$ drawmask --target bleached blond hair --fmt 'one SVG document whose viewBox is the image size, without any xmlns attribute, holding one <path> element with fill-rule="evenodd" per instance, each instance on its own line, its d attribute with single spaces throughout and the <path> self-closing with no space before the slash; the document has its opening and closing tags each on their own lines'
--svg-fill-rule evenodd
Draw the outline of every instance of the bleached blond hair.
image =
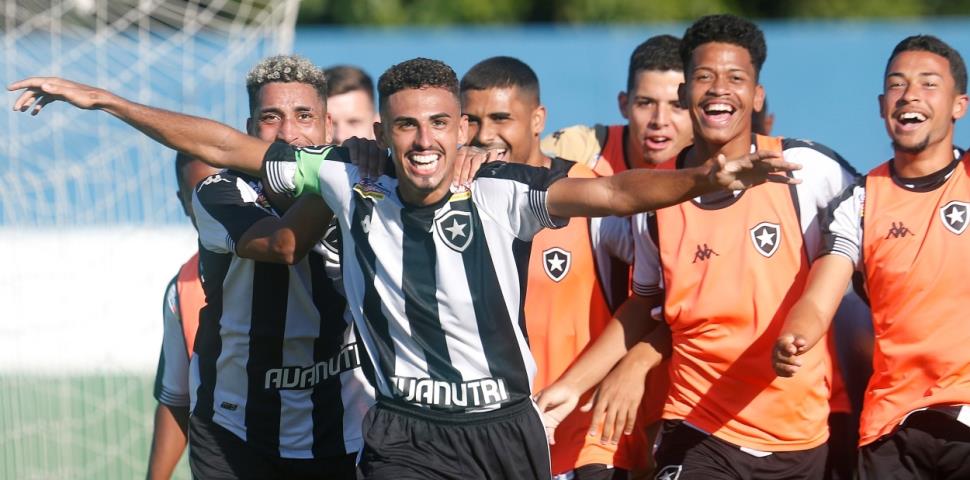
<svg viewBox="0 0 970 480">
<path fill-rule="evenodd" d="M 258 102 L 257 96 L 261 88 L 268 83 L 281 82 L 296 82 L 310 85 L 316 90 L 322 102 L 326 103 L 328 89 L 326 76 L 323 70 L 304 57 L 297 55 L 276 55 L 264 59 L 254 66 L 247 76 L 246 85 L 249 101 L 250 111 L 254 113 Z"/>
</svg>

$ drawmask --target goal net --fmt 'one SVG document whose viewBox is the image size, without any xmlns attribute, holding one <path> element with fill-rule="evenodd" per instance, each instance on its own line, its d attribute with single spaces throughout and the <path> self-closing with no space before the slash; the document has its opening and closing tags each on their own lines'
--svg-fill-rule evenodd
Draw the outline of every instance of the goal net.
<svg viewBox="0 0 970 480">
<path fill-rule="evenodd" d="M 174 154 L 106 114 L 52 104 L 36 119 L 10 110 L 15 94 L 8 94 L 0 123 L 4 137 L 0 150 L 0 306 L 0 478 L 131 478 L 144 476 L 152 426 L 152 382 L 161 340 L 162 289 L 195 247 L 194 235 L 175 198 Z M 0 65 L 5 84 L 29 76 L 60 76 L 102 87 L 138 102 L 215 119 L 242 129 L 247 115 L 244 74 L 264 56 L 291 51 L 298 0 L 5 0 L 0 7 L 3 48 Z M 183 464 L 178 476 L 188 475 Z"/>
</svg>

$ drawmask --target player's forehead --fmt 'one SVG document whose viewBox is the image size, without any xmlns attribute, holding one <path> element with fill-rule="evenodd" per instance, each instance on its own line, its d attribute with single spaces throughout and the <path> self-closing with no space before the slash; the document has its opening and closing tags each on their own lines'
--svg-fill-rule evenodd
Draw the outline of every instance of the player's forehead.
<svg viewBox="0 0 970 480">
<path fill-rule="evenodd" d="M 271 82 L 259 87 L 256 109 L 261 110 L 269 108 L 276 108 L 297 106 L 313 108 L 325 108 L 325 103 L 314 86 L 300 82 Z"/>
<path fill-rule="evenodd" d="M 941 77 L 949 81 L 954 81 L 950 69 L 949 60 L 942 56 L 935 53 L 923 50 L 912 50 L 902 52 L 893 57 L 886 70 L 886 78 L 905 76 L 934 76 Z"/>
<path fill-rule="evenodd" d="M 676 100 L 677 94 L 677 90 L 684 81 L 684 74 L 682 71 L 670 70 L 641 70 L 636 73 L 631 94 L 654 97 L 657 96 L 673 96 Z"/>
<path fill-rule="evenodd" d="M 743 46 L 725 42 L 707 42 L 696 47 L 692 52 L 688 68 L 694 71 L 699 69 L 710 70 L 739 70 L 754 73 L 755 69 L 750 52 Z"/>
<path fill-rule="evenodd" d="M 423 87 L 421 88 L 408 88 L 400 90 L 388 96 L 384 104 L 384 108 L 382 112 L 382 119 L 389 121 L 393 121 L 398 118 L 426 119 L 444 114 L 454 117 L 461 116 L 459 99 L 449 90 L 439 87 Z"/>
<path fill-rule="evenodd" d="M 519 87 L 512 85 L 510 86 L 500 86 L 483 89 L 468 89 L 462 92 L 462 107 L 463 111 L 476 111 L 483 110 L 487 111 L 498 110 L 502 110 L 506 111 L 512 108 L 527 106 L 528 103 L 535 103 L 528 100 Z"/>
</svg>

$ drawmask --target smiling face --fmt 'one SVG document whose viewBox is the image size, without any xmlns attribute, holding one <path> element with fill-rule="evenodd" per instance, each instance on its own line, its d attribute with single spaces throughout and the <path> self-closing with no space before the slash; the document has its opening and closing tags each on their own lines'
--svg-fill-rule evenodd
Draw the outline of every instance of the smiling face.
<svg viewBox="0 0 970 480">
<path fill-rule="evenodd" d="M 879 97 L 881 114 L 896 151 L 904 153 L 918 154 L 934 146 L 949 150 L 952 144 L 953 122 L 966 114 L 967 96 L 958 94 L 948 60 L 942 56 L 926 51 L 904 51 L 893 58 L 887 69 L 884 86 L 884 93 Z"/>
<path fill-rule="evenodd" d="M 620 93 L 619 100 L 621 113 L 628 121 L 629 127 L 628 154 L 633 167 L 638 167 L 647 164 L 657 165 L 671 159 L 692 142 L 692 127 L 688 111 L 681 107 L 678 97 L 678 88 L 684 81 L 684 73 L 672 70 L 663 71 L 643 70 L 637 73 L 633 91 Z"/>
<path fill-rule="evenodd" d="M 280 141 L 300 147 L 330 143 L 330 120 L 327 114 L 326 104 L 312 85 L 298 82 L 274 82 L 263 85 L 259 90 L 253 116 L 246 122 L 250 134 L 268 142 Z"/>
<path fill-rule="evenodd" d="M 437 202 L 449 191 L 458 144 L 465 142 L 468 121 L 461 115 L 458 99 L 448 90 L 436 87 L 421 88 L 409 88 L 397 91 L 385 99 L 381 111 L 381 123 L 375 126 L 376 138 L 382 147 L 390 148 L 399 182 L 399 190 L 402 197 L 408 204 L 427 205 Z"/>
<path fill-rule="evenodd" d="M 534 96 L 522 91 L 517 86 L 477 90 L 473 89 L 465 90 L 462 94 L 462 113 L 468 117 L 468 135 L 470 145 L 495 152 L 492 159 L 517 163 L 541 162 L 542 157 L 538 150 L 539 138 L 545 124 L 545 109 L 535 101 Z"/>
<path fill-rule="evenodd" d="M 749 53 L 745 48 L 727 43 L 711 42 L 698 46 L 693 52 L 688 70 L 687 81 L 683 92 L 692 118 L 695 144 L 704 144 L 709 152 L 722 151 L 727 154 L 746 154 L 750 144 L 752 112 L 763 108 L 764 90 L 757 82 L 757 73 Z"/>
</svg>

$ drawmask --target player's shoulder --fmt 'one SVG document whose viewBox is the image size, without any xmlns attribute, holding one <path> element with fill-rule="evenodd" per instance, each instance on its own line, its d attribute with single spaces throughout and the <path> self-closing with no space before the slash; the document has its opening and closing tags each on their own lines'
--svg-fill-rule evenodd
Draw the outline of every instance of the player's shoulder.
<svg viewBox="0 0 970 480">
<path fill-rule="evenodd" d="M 178 289 L 177 287 L 179 275 L 177 273 L 168 283 L 165 289 L 163 304 L 164 312 L 172 314 L 178 314 Z"/>
<path fill-rule="evenodd" d="M 244 173 L 231 170 L 224 170 L 203 179 L 196 187 L 196 194 L 203 205 L 229 204 L 233 205 L 245 203 L 258 203 L 262 206 L 268 205 L 261 179 Z"/>
<path fill-rule="evenodd" d="M 554 169 L 509 162 L 491 162 L 483 165 L 476 174 L 476 181 L 485 180 L 502 180 L 527 185 L 534 188 L 546 188 L 554 181 L 566 176 L 569 168 L 558 168 Z"/>
<path fill-rule="evenodd" d="M 859 176 L 858 171 L 835 150 L 821 143 L 805 139 L 791 138 L 782 138 L 782 150 L 786 160 L 801 164 L 803 169 L 816 170 L 820 168 L 844 170 L 854 176 Z"/>
</svg>

